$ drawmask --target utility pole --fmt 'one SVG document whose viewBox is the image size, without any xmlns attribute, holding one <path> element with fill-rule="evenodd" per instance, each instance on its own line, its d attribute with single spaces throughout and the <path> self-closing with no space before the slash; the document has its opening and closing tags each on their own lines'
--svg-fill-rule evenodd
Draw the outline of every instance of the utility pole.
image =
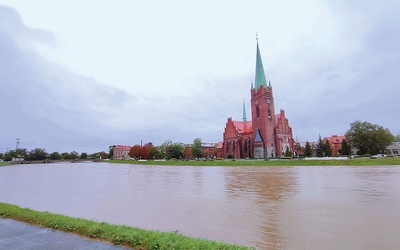
<svg viewBox="0 0 400 250">
<path fill-rule="evenodd" d="M 16 151 L 18 149 L 19 145 L 20 141 L 19 143 L 20 139 L 21 138 L 16 138 Z"/>
</svg>

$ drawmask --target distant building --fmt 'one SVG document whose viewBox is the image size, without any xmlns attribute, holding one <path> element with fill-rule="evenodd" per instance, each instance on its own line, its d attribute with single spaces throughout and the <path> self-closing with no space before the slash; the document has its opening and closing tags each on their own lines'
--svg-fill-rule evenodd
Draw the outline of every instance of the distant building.
<svg viewBox="0 0 400 250">
<path fill-rule="evenodd" d="M 293 156 L 297 154 L 293 137 L 292 129 L 289 124 L 288 119 L 286 118 L 284 110 L 281 109 L 279 114 L 275 114 L 274 99 L 272 90 L 271 81 L 267 82 L 265 75 L 258 43 L 257 40 L 256 61 L 255 86 L 251 85 L 251 109 L 252 121 L 247 121 L 245 105 L 243 102 L 243 121 L 234 121 L 232 118 L 228 118 L 223 135 L 223 140 L 217 146 L 217 158 L 253 158 L 264 159 L 284 155 L 287 149 L 292 152 Z"/>
<path fill-rule="evenodd" d="M 217 156 L 217 144 L 215 143 L 202 143 L 202 145 L 203 157 L 207 159 L 209 158 L 213 158 Z M 190 144 L 186 145 L 185 146 L 185 158 L 188 159 L 192 159 L 193 157 L 191 151 L 191 149 L 192 145 Z"/>
<path fill-rule="evenodd" d="M 342 147 L 342 141 L 346 139 L 346 137 L 344 136 L 333 135 L 330 137 L 325 137 L 323 140 L 323 142 L 328 141 L 332 149 L 332 156 L 335 157 L 337 156 Z"/>
<path fill-rule="evenodd" d="M 202 143 L 203 153 L 204 158 L 212 158 L 216 157 L 217 144 L 215 143 Z"/>
<path fill-rule="evenodd" d="M 131 147 L 130 146 L 126 146 L 118 145 L 114 147 L 113 154 L 113 158 L 116 159 L 130 159 L 129 152 Z"/>
<path fill-rule="evenodd" d="M 387 154 L 388 155 L 396 157 L 400 157 L 400 142 L 391 142 L 393 143 L 386 148 Z"/>
</svg>

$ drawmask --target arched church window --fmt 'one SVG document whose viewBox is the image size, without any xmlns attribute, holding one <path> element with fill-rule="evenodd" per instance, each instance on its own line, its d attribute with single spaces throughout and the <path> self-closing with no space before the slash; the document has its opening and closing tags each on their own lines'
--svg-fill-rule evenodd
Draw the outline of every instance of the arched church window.
<svg viewBox="0 0 400 250">
<path fill-rule="evenodd" d="M 259 118 L 260 117 L 260 113 L 259 106 L 256 106 L 256 117 Z"/>
</svg>

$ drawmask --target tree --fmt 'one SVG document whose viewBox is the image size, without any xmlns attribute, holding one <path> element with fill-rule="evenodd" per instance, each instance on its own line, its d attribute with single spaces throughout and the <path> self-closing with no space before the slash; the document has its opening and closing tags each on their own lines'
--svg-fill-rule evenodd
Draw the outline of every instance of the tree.
<svg viewBox="0 0 400 250">
<path fill-rule="evenodd" d="M 179 143 L 175 143 L 171 145 L 167 148 L 167 157 L 170 158 L 180 159 L 184 154 L 184 147 Z"/>
<path fill-rule="evenodd" d="M 396 135 L 398 136 L 395 136 L 393 141 L 396 142 L 400 142 L 400 134 Z"/>
<path fill-rule="evenodd" d="M 61 159 L 61 155 L 56 151 L 50 154 L 50 159 L 53 160 L 60 160 Z"/>
<path fill-rule="evenodd" d="M 110 159 L 113 158 L 114 150 L 114 148 L 117 146 L 115 145 L 111 145 L 113 146 L 109 146 L 109 152 L 107 157 Z"/>
<path fill-rule="evenodd" d="M 292 151 L 288 148 L 290 147 L 286 147 L 285 153 L 284 156 L 287 157 L 292 157 Z"/>
<path fill-rule="evenodd" d="M 377 154 L 385 151 L 386 147 L 390 145 L 394 138 L 388 129 L 378 125 L 367 122 L 356 121 L 350 124 L 350 128 L 345 135 L 350 144 L 352 148 L 357 148 L 358 150 L 357 154 Z"/>
<path fill-rule="evenodd" d="M 144 145 L 142 148 L 142 153 L 141 158 L 146 159 L 153 159 L 153 155 L 151 155 L 149 155 L 150 151 L 152 154 L 154 153 L 154 147 L 152 143 L 153 142 L 149 142 L 145 144 Z"/>
<path fill-rule="evenodd" d="M 68 152 L 64 152 L 61 154 L 61 158 L 65 160 L 70 159 L 70 156 Z"/>
<path fill-rule="evenodd" d="M 166 156 L 166 148 L 164 148 L 164 147 L 160 145 L 161 146 L 158 146 L 154 149 L 156 149 L 156 153 L 155 158 L 158 159 L 164 159 Z"/>
<path fill-rule="evenodd" d="M 19 148 L 14 151 L 15 155 L 12 157 L 19 158 L 28 158 L 29 154 L 27 150 L 28 149 L 23 148 Z"/>
<path fill-rule="evenodd" d="M 158 154 L 158 152 L 156 148 L 154 146 L 152 142 L 149 142 L 145 144 L 142 149 L 142 158 L 147 159 L 153 159 L 157 158 Z"/>
<path fill-rule="evenodd" d="M 152 144 L 152 147 L 149 147 L 147 152 L 149 160 L 150 159 L 159 159 L 159 152 L 156 147 L 155 148 Z"/>
<path fill-rule="evenodd" d="M 193 157 L 198 158 L 202 158 L 204 154 L 203 153 L 202 140 L 200 138 L 196 138 L 195 140 L 194 138 L 193 144 L 191 148 L 191 153 Z"/>
<path fill-rule="evenodd" d="M 87 159 L 88 156 L 87 153 L 83 153 L 85 152 L 81 153 L 80 158 L 81 159 Z"/>
<path fill-rule="evenodd" d="M 304 153 L 303 152 L 304 156 L 309 157 L 311 157 L 313 155 L 313 151 L 309 142 L 307 141 L 305 146 Z"/>
<path fill-rule="evenodd" d="M 161 155 L 163 156 L 159 158 L 169 158 L 168 153 L 168 149 L 171 145 L 172 147 L 172 141 L 170 140 L 165 140 L 164 143 L 163 143 L 158 147 L 159 155 Z"/>
<path fill-rule="evenodd" d="M 134 145 L 134 146 L 130 148 L 130 150 L 128 154 L 131 158 L 140 159 L 142 155 L 142 147 L 139 145 L 138 144 Z"/>
<path fill-rule="evenodd" d="M 324 155 L 324 145 L 322 141 L 320 134 L 319 137 L 316 148 L 316 156 L 319 157 L 323 157 Z"/>
<path fill-rule="evenodd" d="M 4 154 L 4 156 L 3 160 L 6 161 L 12 161 L 13 158 L 15 154 L 16 153 L 12 150 L 8 151 Z"/>
<path fill-rule="evenodd" d="M 341 155 L 349 155 L 351 154 L 351 150 L 345 139 L 343 139 L 342 142 L 340 152 Z"/>
<path fill-rule="evenodd" d="M 23 148 L 19 148 L 15 150 L 10 150 L 5 153 L 4 158 L 5 161 L 12 161 L 13 158 L 19 158 L 28 159 L 29 155 L 27 149 Z"/>
<path fill-rule="evenodd" d="M 329 140 L 326 140 L 324 144 L 323 145 L 324 151 L 324 155 L 327 157 L 331 157 L 332 155 L 332 150 L 331 146 L 329 142 Z"/>
<path fill-rule="evenodd" d="M 69 155 L 69 159 L 78 159 L 79 157 L 79 156 L 78 152 L 74 151 L 72 151 Z"/>
<path fill-rule="evenodd" d="M 44 160 L 46 159 L 48 155 L 46 151 L 44 150 L 46 149 L 40 148 L 36 148 L 34 149 L 29 152 L 29 156 L 28 159 L 31 160 Z"/>
<path fill-rule="evenodd" d="M 100 152 L 96 152 L 92 154 L 91 153 L 88 157 L 95 159 L 106 159 L 108 155 L 109 154 L 103 151 Z M 72 159 L 77 159 L 75 158 L 74 158 Z M 78 158 L 78 155 L 77 156 Z"/>
<path fill-rule="evenodd" d="M 108 153 L 104 152 L 106 151 L 100 151 L 102 152 L 98 152 L 98 153 L 102 160 L 103 159 L 107 159 Z"/>
</svg>

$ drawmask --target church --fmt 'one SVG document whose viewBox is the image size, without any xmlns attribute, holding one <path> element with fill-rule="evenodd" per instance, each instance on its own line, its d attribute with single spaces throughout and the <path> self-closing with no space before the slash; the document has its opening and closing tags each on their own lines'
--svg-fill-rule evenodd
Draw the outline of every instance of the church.
<svg viewBox="0 0 400 250">
<path fill-rule="evenodd" d="M 266 79 L 257 38 L 256 63 L 255 82 L 251 84 L 250 95 L 251 93 L 251 116 L 252 120 L 248 122 L 246 112 L 245 105 L 243 102 L 243 117 L 242 121 L 234 121 L 230 116 L 227 120 L 223 135 L 223 141 L 218 142 L 217 151 L 217 158 L 223 158 L 267 159 L 274 157 L 284 156 L 288 150 L 292 155 L 296 155 L 295 150 L 295 142 L 293 138 L 292 128 L 291 128 L 282 108 L 278 114 L 275 114 L 275 110 L 273 92 L 271 82 Z"/>
</svg>

